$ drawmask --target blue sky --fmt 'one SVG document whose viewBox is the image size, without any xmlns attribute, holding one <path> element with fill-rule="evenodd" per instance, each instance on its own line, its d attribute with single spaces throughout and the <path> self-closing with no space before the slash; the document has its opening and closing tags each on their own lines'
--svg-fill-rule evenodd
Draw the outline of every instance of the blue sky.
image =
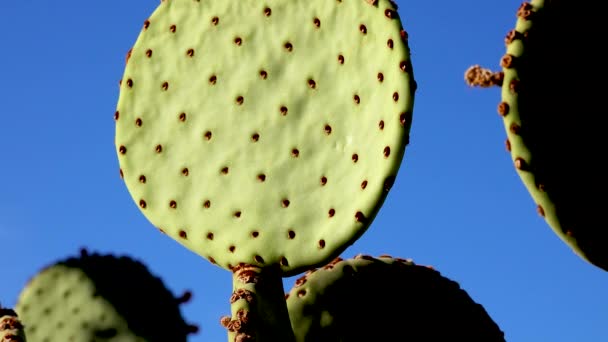
<svg viewBox="0 0 608 342">
<path fill-rule="evenodd" d="M 435 267 L 445 276 L 459 282 L 474 300 L 483 305 L 511 342 L 541 342 L 608 341 L 608 293 L 608 274 L 576 257 L 535 212 L 535 205 L 517 175 L 504 147 L 505 131 L 496 110 L 500 89 L 470 89 L 463 81 L 463 72 L 473 63 L 495 68 L 504 52 L 504 35 L 514 26 L 519 0 L 488 1 L 484 0 L 441 1 L 398 1 L 400 14 L 410 38 L 413 66 L 418 86 L 410 144 L 396 183 L 368 233 L 343 253 L 343 258 L 362 253 L 374 255 L 390 254 Z M 158 233 L 138 210 L 118 176 L 118 162 L 115 152 L 113 115 L 118 97 L 118 82 L 124 69 L 124 56 L 139 34 L 142 23 L 158 5 L 158 0 L 55 1 L 22 0 L 0 2 L 0 63 L 3 67 L 0 85 L 0 233 L 4 258 L 0 279 L 0 302 L 13 306 L 22 287 L 42 266 L 76 253 L 81 246 L 104 253 L 128 254 L 142 261 L 176 293 L 190 288 L 194 294 L 192 302 L 183 308 L 185 317 L 203 329 L 191 342 L 225 340 L 225 330 L 218 324 L 220 316 L 230 313 L 231 275 Z M 284 280 L 287 291 L 295 278 Z"/>
</svg>

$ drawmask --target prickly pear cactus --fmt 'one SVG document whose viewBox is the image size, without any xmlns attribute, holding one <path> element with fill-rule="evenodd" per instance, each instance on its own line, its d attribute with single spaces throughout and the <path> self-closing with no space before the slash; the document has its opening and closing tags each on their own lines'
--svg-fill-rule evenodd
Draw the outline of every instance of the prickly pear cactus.
<svg viewBox="0 0 608 342">
<path fill-rule="evenodd" d="M 110 255 L 89 254 L 84 250 L 80 256 L 61 261 L 45 268 L 30 281 L 20 294 L 16 308 L 23 322 L 30 342 L 68 341 L 73 342 L 86 342 L 95 341 L 118 342 L 187 341 L 187 335 L 195 331 L 195 327 L 186 323 L 182 317 L 179 306 L 190 297 L 177 298 L 165 287 L 160 279 L 151 274 L 143 264 L 128 257 L 117 257 Z"/>
<path fill-rule="evenodd" d="M 510 152 L 517 172 L 537 205 L 537 210 L 558 236 L 583 258 L 608 271 L 608 229 L 603 215 L 607 202 L 603 195 L 607 190 L 606 143 L 604 128 L 600 122 L 606 113 L 603 87 L 594 85 L 607 77 L 602 55 L 597 52 L 596 42 L 604 39 L 606 30 L 600 13 L 573 1 L 563 0 L 534 0 L 522 4 L 517 12 L 518 19 L 515 27 L 506 37 L 506 53 L 501 60 L 502 72 L 493 73 L 476 66 L 467 72 L 467 80 L 470 84 L 484 86 L 501 85 L 502 100 L 498 106 L 498 112 L 503 119 L 507 134 L 506 147 Z"/>
<path fill-rule="evenodd" d="M 463 341 L 504 342 L 504 335 L 480 304 L 475 303 L 457 283 L 442 276 L 432 268 L 416 265 L 412 261 L 384 256 L 377 258 L 359 255 L 353 259 L 344 260 L 338 258 L 321 269 L 310 271 L 297 280 L 287 297 L 289 313 L 297 342 L 378 341 Z"/>
<path fill-rule="evenodd" d="M 17 315 L 15 311 L 11 309 L 3 308 L 0 304 L 0 342 L 26 342 L 24 328 Z"/>
<path fill-rule="evenodd" d="M 297 274 L 310 266 L 327 262 L 352 243 L 367 229 L 394 182 L 409 138 L 415 85 L 407 42 L 395 4 L 387 0 L 292 0 L 288 1 L 226 0 L 171 0 L 162 2 L 145 23 L 135 44 L 128 54 L 116 114 L 116 150 L 126 186 L 139 209 L 160 230 L 213 263 L 231 271 L 238 263 L 277 267 L 283 275 Z"/>
</svg>

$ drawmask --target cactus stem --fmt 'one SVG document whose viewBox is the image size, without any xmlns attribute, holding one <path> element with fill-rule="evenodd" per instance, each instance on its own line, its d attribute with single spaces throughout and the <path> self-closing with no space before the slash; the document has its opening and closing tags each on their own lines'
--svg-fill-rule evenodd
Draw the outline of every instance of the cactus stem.
<svg viewBox="0 0 608 342">
<path fill-rule="evenodd" d="M 251 265 L 241 264 L 232 268 L 233 276 L 233 292 L 230 299 L 232 315 L 223 317 L 220 322 L 228 331 L 228 342 L 236 342 L 255 341 L 259 342 L 270 341 L 282 341 L 289 342 L 295 339 L 292 331 L 285 300 L 281 274 L 279 269 L 269 268 L 262 268 Z"/>
</svg>

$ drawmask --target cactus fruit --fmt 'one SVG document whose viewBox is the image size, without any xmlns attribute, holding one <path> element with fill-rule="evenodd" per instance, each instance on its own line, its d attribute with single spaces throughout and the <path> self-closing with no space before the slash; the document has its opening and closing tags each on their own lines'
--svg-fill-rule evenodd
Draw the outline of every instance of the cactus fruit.
<svg viewBox="0 0 608 342">
<path fill-rule="evenodd" d="M 0 304 L 0 342 L 26 342 L 24 328 L 17 315 L 15 311 L 11 309 L 3 308 Z"/>
<path fill-rule="evenodd" d="M 121 342 L 186 341 L 189 334 L 196 331 L 196 327 L 187 324 L 182 317 L 180 311 L 180 304 L 189 298 L 188 294 L 181 298 L 175 298 L 158 277 L 151 274 L 142 263 L 125 256 L 90 254 L 83 250 L 79 258 L 73 257 L 56 263 L 43 269 L 39 274 L 32 278 L 20 294 L 16 308 L 23 322 L 30 342 L 68 341 L 75 342 L 103 341 L 110 342 Z"/>
<path fill-rule="evenodd" d="M 603 88 L 594 84 L 606 79 L 606 69 L 600 67 L 604 61 L 595 44 L 604 39 L 606 30 L 599 12 L 573 1 L 561 0 L 534 0 L 522 4 L 517 12 L 518 17 L 515 29 L 509 32 L 506 38 L 506 53 L 501 60 L 502 72 L 493 73 L 476 66 L 470 69 L 465 76 L 470 85 L 502 85 L 502 99 L 497 109 L 503 120 L 508 138 L 506 144 L 517 172 L 537 205 L 538 212 L 558 236 L 583 258 L 604 270 L 608 270 L 608 230 L 603 215 L 607 201 L 602 195 L 607 191 L 605 152 L 608 145 L 604 137 L 603 115 L 606 111 L 603 105 Z M 587 66 L 598 66 L 595 70 Z"/>
<path fill-rule="evenodd" d="M 415 265 L 412 261 L 386 256 L 375 258 L 364 255 L 359 255 L 353 259 L 343 260 L 339 258 L 322 268 L 308 272 L 296 281 L 294 286 L 287 295 L 287 303 L 290 317 L 297 342 L 372 341 L 456 341 L 505 342 L 504 335 L 482 306 L 474 302 L 457 283 L 444 277 L 430 267 Z"/>
<path fill-rule="evenodd" d="M 331 260 L 360 236 L 368 228 L 394 181 L 409 138 L 415 88 L 407 39 L 394 3 L 388 0 L 367 1 L 305 0 L 278 1 L 232 0 L 171 0 L 162 2 L 146 22 L 133 47 L 128 54 L 117 106 L 115 144 L 123 179 L 136 204 L 153 225 L 192 251 L 228 270 L 241 263 L 267 267 L 277 267 L 284 276 L 295 275 L 314 265 L 321 265 Z"/>
</svg>

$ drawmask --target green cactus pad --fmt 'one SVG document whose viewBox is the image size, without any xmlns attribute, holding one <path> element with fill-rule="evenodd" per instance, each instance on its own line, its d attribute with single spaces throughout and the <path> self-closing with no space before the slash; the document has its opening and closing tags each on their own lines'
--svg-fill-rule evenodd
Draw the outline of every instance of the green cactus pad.
<svg viewBox="0 0 608 342">
<path fill-rule="evenodd" d="M 474 302 L 457 283 L 442 276 L 430 267 L 415 265 L 412 261 L 384 256 L 377 258 L 359 255 L 353 259 L 343 260 L 338 258 L 321 269 L 310 271 L 297 280 L 286 298 L 290 317 L 297 342 L 402 341 L 454 341 L 505 342 L 504 335 L 482 306 Z"/>
<path fill-rule="evenodd" d="M 181 315 L 179 306 L 186 298 L 175 298 L 160 279 L 151 274 L 143 264 L 128 257 L 117 257 L 109 255 L 88 254 L 84 251 L 79 258 L 70 258 L 47 267 L 29 281 L 27 285 L 20 294 L 16 308 L 24 324 L 30 342 L 52 342 L 56 341 L 77 342 L 103 341 L 108 342 L 120 342 L 187 341 L 187 335 L 194 331 L 194 327 L 185 323 Z"/>
<path fill-rule="evenodd" d="M 606 111 L 603 101 L 605 89 L 595 84 L 606 79 L 606 69 L 601 67 L 604 57 L 598 53 L 596 42 L 604 40 L 605 32 L 599 12 L 572 1 L 536 0 L 519 7 L 516 27 L 506 36 L 507 52 L 500 62 L 503 69 L 502 100 L 497 110 L 503 118 L 508 137 L 507 145 L 518 173 L 537 205 L 537 210 L 559 237 L 577 253 L 598 267 L 608 270 L 608 231 L 603 215 L 607 203 L 604 195 L 608 189 L 606 158 L 607 143 L 603 121 Z"/>
<path fill-rule="evenodd" d="M 26 342 L 24 328 L 17 315 L 15 311 L 11 309 L 3 308 L 0 304 L 0 342 Z"/>
<path fill-rule="evenodd" d="M 296 274 L 306 267 L 326 263 L 364 233 L 379 209 L 395 179 L 409 138 L 415 86 L 406 35 L 394 4 L 389 1 L 279 0 L 172 0 L 162 2 L 145 23 L 135 45 L 128 54 L 116 114 L 116 149 L 125 183 L 136 204 L 153 225 L 192 251 L 227 269 L 241 263 L 263 266 L 278 265 L 285 275 Z"/>
</svg>

